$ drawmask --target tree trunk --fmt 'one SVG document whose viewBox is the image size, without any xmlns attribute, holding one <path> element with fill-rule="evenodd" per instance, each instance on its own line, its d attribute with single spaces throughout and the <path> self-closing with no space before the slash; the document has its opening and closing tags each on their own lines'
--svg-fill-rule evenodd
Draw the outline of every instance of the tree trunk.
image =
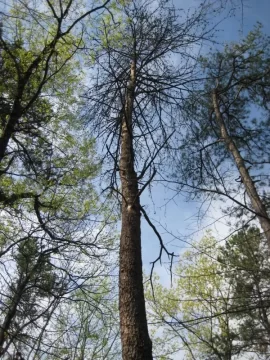
<svg viewBox="0 0 270 360">
<path fill-rule="evenodd" d="M 235 163 L 238 169 L 243 183 L 251 202 L 252 208 L 256 214 L 260 223 L 262 229 L 266 237 L 268 244 L 270 249 L 270 219 L 267 212 L 265 207 L 258 193 L 256 188 L 243 159 L 235 143 L 231 137 L 228 132 L 222 115 L 220 111 L 218 100 L 218 93 L 215 89 L 212 94 L 212 99 L 217 123 L 220 128 L 221 136 L 224 140 L 229 152 L 231 153 Z"/>
<path fill-rule="evenodd" d="M 21 115 L 20 109 L 20 105 L 19 104 L 15 104 L 12 112 L 5 128 L 1 137 L 0 138 L 0 164 L 5 156 L 5 155 L 7 148 L 9 142 L 15 130 L 15 126 L 16 126 Z"/>
<path fill-rule="evenodd" d="M 13 301 L 12 302 L 8 311 L 1 326 L 0 327 L 0 359 L 5 352 L 4 346 L 5 342 L 8 337 L 10 327 L 13 320 L 16 315 L 17 311 L 17 308 L 21 300 L 24 291 L 28 281 L 28 276 L 22 283 L 18 282 L 16 292 L 14 296 L 11 301 Z"/>
<path fill-rule="evenodd" d="M 142 270 L 141 247 L 140 203 L 138 193 L 138 182 L 136 173 L 134 167 L 134 162 L 132 138 L 132 113 L 134 98 L 134 92 L 136 84 L 136 72 L 134 61 L 131 66 L 130 82 L 129 83 L 125 100 L 125 108 L 122 117 L 120 170 L 120 174 L 122 189 L 122 224 L 120 244 L 120 249 L 119 300 L 122 353 L 123 360 L 152 360 L 152 344 L 148 332 L 145 305 Z"/>
</svg>

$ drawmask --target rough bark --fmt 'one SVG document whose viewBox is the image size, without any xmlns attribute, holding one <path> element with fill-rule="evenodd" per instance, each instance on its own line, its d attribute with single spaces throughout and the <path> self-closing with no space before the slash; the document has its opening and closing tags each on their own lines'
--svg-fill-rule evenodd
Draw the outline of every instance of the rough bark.
<svg viewBox="0 0 270 360">
<path fill-rule="evenodd" d="M 227 130 L 222 114 L 220 110 L 218 98 L 218 91 L 214 90 L 212 94 L 212 99 L 217 123 L 220 129 L 221 136 L 233 158 L 241 177 L 243 184 L 251 202 L 252 209 L 253 209 L 257 216 L 262 229 L 266 237 L 269 248 L 270 246 L 270 219 L 267 212 L 262 200 L 259 195 L 257 190 L 246 166 L 243 158 L 235 143 L 230 135 Z"/>
<path fill-rule="evenodd" d="M 125 108 L 122 117 L 120 170 L 120 174 L 122 189 L 122 224 L 120 244 L 120 261 L 119 292 L 120 325 L 121 331 L 122 353 L 123 360 L 152 360 L 152 344 L 148 332 L 145 305 L 142 270 L 141 245 L 140 204 L 138 193 L 138 181 L 134 166 L 132 138 L 132 113 L 134 98 L 134 92 L 136 84 L 136 72 L 134 61 L 131 66 L 131 74 L 125 101 Z"/>
</svg>

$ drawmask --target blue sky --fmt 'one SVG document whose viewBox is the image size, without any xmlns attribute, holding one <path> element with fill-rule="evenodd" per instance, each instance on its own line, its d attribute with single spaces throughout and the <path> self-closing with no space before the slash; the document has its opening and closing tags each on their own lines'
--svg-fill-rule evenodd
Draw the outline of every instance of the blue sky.
<svg viewBox="0 0 270 360">
<path fill-rule="evenodd" d="M 173 192 L 164 189 L 161 185 L 157 186 L 154 185 L 151 192 L 151 196 L 145 192 L 142 196 L 141 203 L 146 206 L 149 215 L 164 237 L 164 242 L 168 244 L 168 249 L 177 253 L 187 244 L 178 240 L 172 241 L 172 237 L 165 234 L 163 229 L 159 227 L 158 222 L 162 223 L 169 230 L 183 239 L 189 241 L 193 238 L 200 238 L 203 234 L 207 227 L 212 229 L 214 234 L 219 238 L 223 238 L 228 232 L 224 219 L 214 223 L 215 219 L 222 215 L 219 209 L 219 204 L 209 212 L 201 222 L 197 216 L 201 204 L 194 202 L 186 202 L 184 196 L 180 196 L 169 202 L 167 201 L 175 195 Z M 219 32 L 216 40 L 221 43 L 236 41 L 247 35 L 257 22 L 261 22 L 264 25 L 263 32 L 270 34 L 270 0 L 243 0 L 243 14 L 239 9 L 235 16 L 224 20 L 219 26 Z M 150 270 L 150 262 L 156 259 L 159 251 L 159 243 L 157 238 L 147 223 L 142 218 L 142 243 L 143 261 L 144 267 L 147 272 Z M 170 277 L 166 269 L 166 265 L 162 267 L 158 265 L 156 269 L 160 276 L 163 283 L 168 285 L 170 282 Z M 175 6 L 179 8 L 186 8 L 200 1 L 174 0 Z"/>
</svg>

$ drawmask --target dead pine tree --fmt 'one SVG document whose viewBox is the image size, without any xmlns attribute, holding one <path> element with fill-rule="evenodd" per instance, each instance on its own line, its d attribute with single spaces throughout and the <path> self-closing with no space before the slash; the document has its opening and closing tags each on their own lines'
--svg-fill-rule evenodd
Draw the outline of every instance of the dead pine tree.
<svg viewBox="0 0 270 360">
<path fill-rule="evenodd" d="M 127 89 L 124 112 L 123 111 L 121 122 L 121 142 L 120 167 L 120 174 L 122 189 L 122 224 L 120 246 L 120 291 L 119 295 L 120 307 L 121 334 L 123 343 L 127 344 L 125 351 L 124 356 L 132 358 L 138 358 L 136 352 L 144 354 L 145 359 L 152 359 L 152 346 L 147 327 L 142 272 L 141 246 L 140 203 L 138 193 L 138 184 L 137 175 L 134 168 L 134 154 L 132 136 L 132 111 L 134 104 L 134 100 L 136 81 L 136 65 L 133 60 L 130 67 L 130 80 Z M 134 347 L 134 340 L 136 342 Z"/>
<path fill-rule="evenodd" d="M 122 349 L 123 360 L 149 360 L 153 358 L 151 341 L 148 333 L 143 286 L 141 247 L 141 214 L 159 239 L 160 249 L 157 259 L 153 261 L 153 265 L 161 259 L 163 251 L 172 259 L 173 255 L 167 250 L 157 229 L 140 203 L 140 197 L 144 190 L 160 175 L 167 145 L 174 133 L 173 126 L 175 120 L 179 115 L 186 88 L 194 68 L 194 62 L 189 54 L 194 50 L 193 45 L 200 44 L 202 40 L 208 37 L 213 29 L 209 30 L 207 16 L 211 14 L 212 4 L 205 2 L 193 12 L 184 13 L 185 20 L 182 19 L 183 12 L 179 12 L 165 1 L 134 1 L 120 5 L 113 22 L 104 18 L 96 35 L 96 43 L 91 51 L 94 62 L 91 75 L 91 85 L 85 96 L 86 117 L 91 127 L 103 140 L 105 153 L 104 160 L 108 166 L 106 173 L 110 183 L 108 188 L 117 196 L 121 204 L 122 218 L 120 249 L 119 300 Z"/>
</svg>

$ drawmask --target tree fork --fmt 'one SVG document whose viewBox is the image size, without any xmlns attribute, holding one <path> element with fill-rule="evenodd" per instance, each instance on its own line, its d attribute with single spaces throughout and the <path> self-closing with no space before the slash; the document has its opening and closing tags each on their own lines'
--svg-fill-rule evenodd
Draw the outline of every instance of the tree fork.
<svg viewBox="0 0 270 360">
<path fill-rule="evenodd" d="M 258 193 L 253 181 L 245 164 L 245 162 L 238 149 L 235 143 L 231 137 L 228 132 L 222 115 L 219 107 L 218 96 L 218 91 L 216 88 L 212 93 L 212 100 L 217 123 L 220 129 L 222 139 L 223 138 L 228 150 L 232 155 L 233 158 L 241 177 L 243 183 L 251 202 L 252 208 L 256 213 L 262 229 L 266 237 L 268 244 L 269 249 L 270 247 L 270 219 L 265 207 Z"/>
<path fill-rule="evenodd" d="M 130 79 L 125 100 L 125 104 L 124 113 L 122 117 L 121 136 L 120 174 L 122 189 L 122 225 L 120 243 L 119 295 L 120 325 L 121 330 L 122 356 L 123 360 L 152 360 L 152 344 L 148 332 L 145 304 L 142 269 L 141 244 L 140 204 L 137 175 L 134 168 L 134 161 L 132 133 L 132 113 L 135 93 L 136 81 L 136 64 L 133 60 L 130 70 Z"/>
</svg>

